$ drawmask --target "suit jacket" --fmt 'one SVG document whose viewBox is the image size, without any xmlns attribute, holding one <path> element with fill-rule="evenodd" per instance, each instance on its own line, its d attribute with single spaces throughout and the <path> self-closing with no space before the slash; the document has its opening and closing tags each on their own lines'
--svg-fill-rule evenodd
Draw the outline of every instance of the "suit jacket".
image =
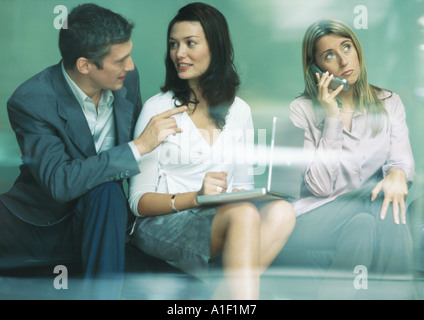
<svg viewBox="0 0 424 320">
<path fill-rule="evenodd" d="M 120 90 L 113 92 L 114 98 L 113 106 L 114 110 L 116 137 L 115 147 L 97 154 L 89 127 L 81 107 L 64 78 L 60 63 L 44 70 L 22 84 L 13 94 L 7 104 L 9 119 L 16 136 L 22 155 L 22 163 L 19 176 L 12 187 L 7 193 L 0 195 L 0 199 L 11 212 L 22 220 L 35 225 L 45 226 L 59 222 L 71 212 L 76 200 L 87 192 L 100 185 L 110 181 L 119 181 L 139 173 L 138 165 L 128 144 L 133 138 L 133 130 L 142 106 L 138 70 L 128 72 L 123 86 Z"/>
</svg>

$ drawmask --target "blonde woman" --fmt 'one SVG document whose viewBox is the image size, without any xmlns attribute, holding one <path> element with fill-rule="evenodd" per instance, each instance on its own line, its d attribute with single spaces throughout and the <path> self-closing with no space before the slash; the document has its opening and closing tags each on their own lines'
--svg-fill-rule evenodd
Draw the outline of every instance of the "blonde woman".
<svg viewBox="0 0 424 320">
<path fill-rule="evenodd" d="M 359 265 L 365 266 L 370 273 L 376 275 L 404 275 L 410 273 L 412 266 L 411 237 L 406 222 L 405 202 L 408 192 L 408 184 L 414 180 L 414 163 L 405 116 L 405 109 L 398 94 L 368 84 L 364 55 L 357 36 L 344 22 L 327 19 L 318 21 L 311 25 L 304 36 L 302 49 L 305 89 L 304 94 L 290 104 L 290 120 L 297 126 L 305 130 L 304 150 L 309 158 L 309 163 L 304 171 L 302 197 L 294 205 L 297 217 L 297 225 L 286 246 L 317 250 L 330 250 L 335 253 L 330 263 L 330 271 L 347 271 L 354 277 L 354 268 Z M 331 86 L 336 77 L 348 83 L 348 88 L 342 85 Z M 352 281 L 348 281 L 347 293 L 353 288 Z M 324 289 L 326 293 L 342 296 Z M 314 64 L 322 73 L 315 71 Z"/>
</svg>

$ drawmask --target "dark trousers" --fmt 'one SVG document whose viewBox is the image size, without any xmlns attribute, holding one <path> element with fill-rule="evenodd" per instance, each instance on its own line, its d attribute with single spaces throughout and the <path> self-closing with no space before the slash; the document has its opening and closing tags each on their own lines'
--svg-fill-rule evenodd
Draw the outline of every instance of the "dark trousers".
<svg viewBox="0 0 424 320">
<path fill-rule="evenodd" d="M 354 287 L 354 280 L 358 275 L 355 268 L 365 266 L 370 279 L 393 277 L 411 278 L 413 268 L 412 259 L 412 241 L 408 225 L 395 225 L 391 205 L 384 220 L 379 218 L 383 197 L 382 193 L 374 202 L 370 202 L 372 186 L 359 190 L 341 195 L 335 200 L 298 217 L 295 228 L 288 241 L 285 248 L 297 251 L 301 254 L 309 255 L 312 267 L 314 256 L 318 252 L 331 252 L 331 256 L 328 260 L 327 275 L 336 277 L 341 271 L 343 275 L 348 275 L 348 280 L 343 284 L 346 290 L 337 290 L 331 285 L 331 281 L 328 277 L 322 287 L 323 297 L 336 298 L 352 298 L 360 292 Z M 411 298 L 411 293 L 408 288 L 404 297 Z M 335 286 L 340 284 L 340 281 L 333 281 Z M 367 292 L 371 292 L 371 286 Z M 284 256 L 284 249 L 281 255 Z"/>
<path fill-rule="evenodd" d="M 98 296 L 91 296 L 88 292 L 87 297 L 107 298 L 102 293 L 109 294 L 111 298 L 116 296 L 120 281 L 123 277 L 125 254 L 126 233 L 128 217 L 128 209 L 127 202 L 121 183 L 111 182 L 102 185 L 92 190 L 77 200 L 73 212 L 64 220 L 51 226 L 42 227 L 29 224 L 16 217 L 0 202 L 0 260 L 4 264 L 10 264 L 15 267 L 24 266 L 29 262 L 54 263 L 66 265 L 68 261 L 81 261 L 83 274 L 88 284 L 85 289 L 91 291 L 93 295 L 102 294 Z M 103 280 L 108 283 L 107 289 L 103 284 L 99 286 L 98 280 Z"/>
</svg>

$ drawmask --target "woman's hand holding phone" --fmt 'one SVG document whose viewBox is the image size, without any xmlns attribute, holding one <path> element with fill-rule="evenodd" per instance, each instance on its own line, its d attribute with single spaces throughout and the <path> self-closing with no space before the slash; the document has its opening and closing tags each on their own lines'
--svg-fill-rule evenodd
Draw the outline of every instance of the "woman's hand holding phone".
<svg viewBox="0 0 424 320">
<path fill-rule="evenodd" d="M 343 90 L 343 85 L 340 85 L 337 89 L 333 90 L 329 88 L 329 85 L 333 79 L 335 75 L 330 75 L 326 72 L 322 74 L 322 76 L 318 73 L 316 73 L 318 90 L 317 100 L 321 103 L 326 113 L 327 117 L 334 118 L 338 118 L 340 114 L 337 101 L 336 100 L 337 95 Z"/>
</svg>

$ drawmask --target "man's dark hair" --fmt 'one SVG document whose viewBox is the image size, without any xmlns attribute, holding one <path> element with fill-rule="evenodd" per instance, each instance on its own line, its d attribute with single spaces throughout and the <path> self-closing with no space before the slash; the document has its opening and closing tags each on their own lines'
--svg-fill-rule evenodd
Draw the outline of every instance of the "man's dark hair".
<svg viewBox="0 0 424 320">
<path fill-rule="evenodd" d="M 120 15 L 109 10 L 94 4 L 84 4 L 76 7 L 69 14 L 67 20 L 67 29 L 61 29 L 59 35 L 59 47 L 65 68 L 70 69 L 74 68 L 77 60 L 81 57 L 87 58 L 95 64 L 101 70 L 103 66 L 103 59 L 109 54 L 111 45 L 122 43 L 129 41 L 134 24 L 129 22 Z"/>
<path fill-rule="evenodd" d="M 173 18 L 168 27 L 167 38 L 167 52 L 165 60 L 166 72 L 165 84 L 161 89 L 163 92 L 172 91 L 181 104 L 189 104 L 191 90 L 187 81 L 180 79 L 173 63 L 170 57 L 170 48 L 169 39 L 172 28 L 175 23 L 186 21 L 196 21 L 200 23 L 204 31 L 211 53 L 211 62 L 208 69 L 205 73 L 199 80 L 199 85 L 202 91 L 203 96 L 209 104 L 209 114 L 214 120 L 218 128 L 222 129 L 225 125 L 225 119 L 228 112 L 229 108 L 234 101 L 240 82 L 239 77 L 234 64 L 234 53 L 227 22 L 223 14 L 213 7 L 204 3 L 199 2 L 189 4 L 179 10 L 178 14 Z"/>
</svg>

